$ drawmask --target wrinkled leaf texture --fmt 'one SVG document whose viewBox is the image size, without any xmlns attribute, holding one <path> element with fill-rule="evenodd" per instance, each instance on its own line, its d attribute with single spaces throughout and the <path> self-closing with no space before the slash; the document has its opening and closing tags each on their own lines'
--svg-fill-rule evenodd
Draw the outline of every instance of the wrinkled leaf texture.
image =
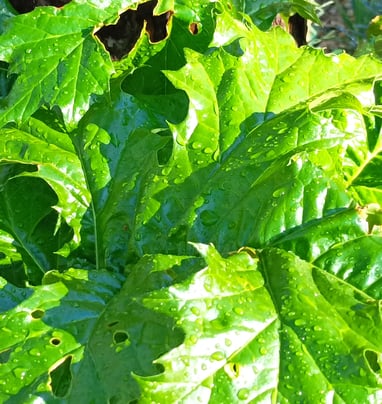
<svg viewBox="0 0 382 404">
<path fill-rule="evenodd" d="M 10 121 L 20 122 L 30 116 L 44 103 L 59 106 L 67 125 L 74 125 L 88 109 L 91 95 L 102 94 L 108 90 L 109 79 L 114 70 L 109 54 L 93 34 L 94 29 L 104 23 L 115 20 L 119 10 L 137 4 L 134 0 L 125 1 L 73 1 L 61 8 L 49 7 L 37 7 L 32 12 L 7 19 L 4 23 L 4 32 L 0 38 L 0 59 L 10 63 L 9 74 L 17 74 L 18 76 L 0 111 L 0 126 Z"/>
<path fill-rule="evenodd" d="M 2 401 L 80 402 L 85 397 L 91 402 L 226 402 L 381 402 L 381 243 L 379 223 L 371 226 L 369 203 L 382 205 L 380 186 L 381 137 L 375 115 L 373 85 L 382 73 L 382 64 L 367 55 L 356 60 L 346 54 L 327 56 L 320 49 L 296 48 L 290 36 L 278 28 L 265 34 L 224 7 L 226 3 L 167 2 L 160 2 L 157 10 L 176 9 L 169 39 L 147 56 L 148 43 L 142 40 L 119 69 L 127 68 L 110 81 L 110 93 L 96 97 L 89 108 L 89 88 L 72 87 L 67 103 L 57 102 L 64 93 L 44 93 L 50 76 L 36 84 L 46 103 L 61 106 L 66 124 L 45 106 L 29 118 L 41 104 L 42 97 L 16 93 L 16 83 L 4 102 L 16 97 L 21 102 L 3 107 L 2 122 L 18 121 L 1 129 L 0 253 L 1 277 L 0 308 L 0 392 Z M 114 68 L 90 33 L 94 23 L 113 19 L 113 13 L 133 3 L 87 4 L 78 1 L 60 11 L 48 8 L 21 17 L 33 25 L 34 17 L 55 21 L 76 9 L 86 14 L 83 44 L 77 44 L 78 29 L 66 42 L 82 58 L 81 47 L 91 43 L 93 57 L 101 57 L 108 67 L 99 94 L 107 90 L 108 77 Z M 2 53 L 20 80 L 33 78 L 20 69 L 24 66 L 23 39 L 4 49 L 21 18 L 14 17 L 0 42 Z M 201 32 L 194 36 L 188 28 L 191 21 L 200 24 Z M 21 278 L 15 283 L 9 272 L 17 270 Z"/>
</svg>

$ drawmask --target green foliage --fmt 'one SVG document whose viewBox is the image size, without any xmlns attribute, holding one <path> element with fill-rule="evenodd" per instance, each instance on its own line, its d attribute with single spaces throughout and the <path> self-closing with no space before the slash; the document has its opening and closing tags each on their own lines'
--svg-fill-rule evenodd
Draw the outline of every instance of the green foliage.
<svg viewBox="0 0 382 404">
<path fill-rule="evenodd" d="M 155 12 L 174 10 L 167 40 L 152 45 L 143 32 L 132 52 L 119 62 L 113 61 L 94 34 L 96 27 L 115 21 L 118 13 L 139 2 L 75 1 L 59 9 L 46 7 L 15 17 L 4 3 L 4 28 L 0 40 L 1 72 L 0 153 L 0 402 L 80 402 L 141 403 L 304 402 L 378 403 L 382 400 L 381 233 L 381 80 L 382 63 L 368 54 L 356 59 L 348 55 L 325 55 L 321 49 L 296 48 L 293 39 L 279 27 L 263 33 L 250 20 L 266 22 L 277 11 L 314 16 L 312 2 L 262 2 L 220 2 L 161 1 Z"/>
</svg>

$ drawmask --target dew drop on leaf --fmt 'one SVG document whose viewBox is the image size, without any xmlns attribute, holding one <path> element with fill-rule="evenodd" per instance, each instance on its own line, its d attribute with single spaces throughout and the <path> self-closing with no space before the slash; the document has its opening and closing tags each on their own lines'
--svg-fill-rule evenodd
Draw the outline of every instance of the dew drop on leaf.
<svg viewBox="0 0 382 404">
<path fill-rule="evenodd" d="M 191 311 L 193 314 L 197 316 L 200 315 L 200 311 L 199 308 L 198 308 L 194 306 L 192 308 L 191 306 Z"/>
<path fill-rule="evenodd" d="M 243 388 L 238 391 L 237 396 L 239 400 L 246 400 L 249 396 L 249 389 L 245 388 Z"/>
<path fill-rule="evenodd" d="M 30 355 L 33 356 L 40 356 L 41 354 L 41 353 L 40 349 L 36 348 L 32 348 L 29 352 Z"/>
<path fill-rule="evenodd" d="M 196 344 L 198 340 L 197 336 L 193 335 L 191 335 L 188 340 L 191 345 L 192 345 Z"/>
<path fill-rule="evenodd" d="M 303 319 L 296 319 L 294 323 L 295 323 L 296 326 L 301 326 L 306 324 L 306 321 Z"/>
<path fill-rule="evenodd" d="M 203 145 L 199 142 L 193 142 L 191 145 L 192 148 L 196 150 L 196 149 L 200 149 L 202 146 Z"/>
<path fill-rule="evenodd" d="M 239 307 L 235 307 L 233 310 L 236 314 L 241 315 L 245 314 L 244 313 L 244 312 L 243 308 Z"/>
<path fill-rule="evenodd" d="M 218 361 L 220 361 L 224 359 L 225 357 L 224 353 L 220 351 L 217 351 L 215 352 L 210 356 L 211 360 Z"/>
<path fill-rule="evenodd" d="M 183 177 L 179 177 L 181 176 L 177 177 L 174 179 L 174 184 L 178 185 L 182 183 L 184 181 Z"/>
<path fill-rule="evenodd" d="M 232 341 L 228 338 L 226 338 L 225 341 L 225 345 L 227 346 L 231 346 L 232 345 Z"/>
<path fill-rule="evenodd" d="M 259 350 L 260 354 L 263 355 L 267 354 L 268 351 L 267 350 L 265 347 L 261 347 Z"/>
</svg>

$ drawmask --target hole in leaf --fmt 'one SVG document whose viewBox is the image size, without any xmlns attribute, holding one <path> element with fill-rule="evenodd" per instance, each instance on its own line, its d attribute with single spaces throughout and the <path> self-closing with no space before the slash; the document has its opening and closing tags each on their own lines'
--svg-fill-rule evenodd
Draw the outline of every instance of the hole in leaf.
<svg viewBox="0 0 382 404">
<path fill-rule="evenodd" d="M 167 37 L 168 34 L 167 29 L 167 25 L 173 13 L 172 10 L 157 16 L 153 16 L 147 20 L 146 30 L 149 34 L 150 40 L 153 43 L 159 42 Z"/>
<path fill-rule="evenodd" d="M 307 44 L 306 35 L 307 37 L 307 22 L 303 17 L 296 13 L 289 18 L 288 26 L 288 30 L 290 33 L 294 38 L 298 46 L 302 46 Z"/>
<path fill-rule="evenodd" d="M 129 335 L 124 331 L 118 331 L 114 333 L 113 337 L 114 343 L 118 344 L 121 343 L 125 342 L 125 341 L 129 340 Z"/>
<path fill-rule="evenodd" d="M 31 0 L 27 1 L 23 0 L 9 0 L 12 6 L 17 12 L 22 13 L 26 13 L 32 11 L 35 7 L 42 6 L 50 6 L 61 7 L 70 2 L 72 0 Z"/>
<path fill-rule="evenodd" d="M 72 374 L 70 370 L 71 363 L 72 359 L 72 356 L 68 356 L 52 370 L 49 374 L 51 380 L 50 384 L 53 394 L 57 397 L 65 397 L 69 390 L 71 385 L 72 379 Z"/>
<path fill-rule="evenodd" d="M 381 363 L 380 365 L 378 354 L 374 351 L 370 350 L 366 350 L 364 353 L 365 358 L 372 371 L 377 373 L 380 372 L 381 368 Z"/>
<path fill-rule="evenodd" d="M 50 340 L 50 344 L 56 346 L 60 345 L 61 343 L 61 339 L 57 338 L 53 338 Z"/>
<path fill-rule="evenodd" d="M 108 25 L 99 29 L 95 34 L 104 45 L 111 55 L 112 59 L 119 60 L 130 52 L 133 48 L 141 35 L 143 29 L 145 28 L 152 43 L 158 42 L 166 38 L 168 34 L 167 29 L 167 25 L 173 13 L 171 10 L 160 15 L 153 15 L 153 11 L 158 1 L 152 0 L 138 5 L 137 10 L 127 10 L 121 14 L 116 24 Z"/>
<path fill-rule="evenodd" d="M 224 367 L 224 369 L 228 376 L 232 379 L 237 378 L 239 375 L 239 370 L 240 368 L 238 364 L 236 363 L 227 363 Z"/>
<path fill-rule="evenodd" d="M 39 319 L 43 317 L 45 313 L 45 311 L 41 309 L 36 309 L 31 312 L 31 315 L 33 319 Z"/>
<path fill-rule="evenodd" d="M 196 35 L 199 33 L 200 28 L 200 24 L 193 22 L 189 25 L 189 32 L 190 30 L 191 34 Z"/>
</svg>

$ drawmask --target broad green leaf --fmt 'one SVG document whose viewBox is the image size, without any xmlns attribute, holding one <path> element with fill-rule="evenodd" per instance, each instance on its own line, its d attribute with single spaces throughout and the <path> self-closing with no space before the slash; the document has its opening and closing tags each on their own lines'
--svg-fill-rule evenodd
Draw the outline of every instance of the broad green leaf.
<svg viewBox="0 0 382 404">
<path fill-rule="evenodd" d="M 61 10 L 45 7 L 25 16 L 7 17 L 0 42 L 3 127 L 0 134 L 0 328 L 0 401 L 19 402 L 113 402 L 278 402 L 282 403 L 377 402 L 382 401 L 380 279 L 381 209 L 380 155 L 379 86 L 382 64 L 370 56 L 357 59 L 344 55 L 326 55 L 320 50 L 297 48 L 288 34 L 277 28 L 265 34 L 253 26 L 248 17 L 226 2 L 159 1 L 155 13 L 174 10 L 169 39 L 153 46 L 143 33 L 128 58 L 114 65 L 93 33 L 102 23 L 113 23 L 124 9 L 137 6 L 140 1 L 73 1 Z M 269 18 L 275 11 L 309 13 L 314 7 L 310 1 L 286 1 L 235 2 Z M 189 256 L 194 249 L 192 240 L 206 260 Z M 52 52 L 55 41 L 59 44 L 57 54 Z M 109 83 L 109 78 L 114 69 L 119 71 Z"/>
<path fill-rule="evenodd" d="M 327 215 L 335 210 L 349 207 L 352 195 L 348 191 L 347 176 L 357 169 L 350 150 L 365 154 L 368 142 L 368 129 L 364 124 L 364 110 L 370 106 L 370 99 L 363 96 L 371 93 L 375 76 L 381 73 L 381 64 L 371 58 L 357 60 L 347 56 L 326 56 L 319 50 L 304 50 L 293 47 L 291 38 L 280 30 L 264 34 L 253 27 L 252 32 L 237 20 L 230 33 L 224 35 L 232 17 L 224 12 L 218 15 L 213 45 L 222 45 L 202 55 L 194 51 L 186 51 L 187 64 L 177 71 L 165 70 L 165 75 L 172 84 L 166 82 L 158 71 L 162 62 L 159 56 L 151 59 L 148 67 L 139 69 L 121 83 L 122 93 L 117 85 L 112 89 L 112 104 L 107 107 L 102 99 L 90 109 L 80 130 L 93 123 L 108 133 L 111 141 L 100 149 L 109 164 L 111 180 L 95 199 L 95 216 L 108 229 L 97 237 L 105 239 L 97 248 L 101 262 L 120 266 L 131 256 L 164 251 L 179 254 L 189 253 L 188 241 L 212 242 L 222 251 L 235 250 L 243 245 L 262 246 L 283 232 Z M 324 82 L 309 76 L 310 72 L 317 71 L 322 64 L 331 78 Z M 292 75 L 307 78 L 308 85 L 297 85 Z M 94 223 L 89 218 L 86 234 L 92 235 Z M 94 244 L 90 236 L 86 249 L 94 252 Z M 168 129 L 172 132 L 173 144 L 168 140 Z M 344 168 L 336 162 L 346 160 Z M 188 104 L 184 99 L 184 91 L 188 97 Z M 102 171 L 93 174 L 102 177 Z M 354 70 L 359 72 L 356 78 L 353 74 Z M 122 108 L 126 115 L 119 114 Z"/>
<path fill-rule="evenodd" d="M 0 367 L 0 393 L 1 401 L 11 400 L 15 397 L 21 401 L 48 398 L 48 402 L 62 397 L 52 395 L 53 370 L 60 367 L 67 357 L 72 363 L 72 380 L 70 384 L 75 384 L 75 376 L 84 369 L 80 367 L 88 365 L 94 355 L 87 345 L 89 337 L 94 331 L 98 319 L 108 302 L 120 287 L 121 277 L 103 272 L 94 272 L 71 270 L 63 275 L 52 271 L 46 274 L 44 285 L 33 288 L 18 289 L 2 280 L 0 294 L 3 309 L 0 318 L 0 350 L 1 354 Z"/>
<path fill-rule="evenodd" d="M 4 32 L 0 39 L 0 59 L 10 63 L 9 73 L 19 75 L 0 110 L 0 126 L 11 121 L 21 122 L 31 115 L 44 103 L 48 103 L 52 106 L 56 105 L 60 107 L 65 120 L 70 126 L 74 125 L 88 109 L 92 95 L 108 92 L 109 79 L 114 70 L 110 57 L 103 46 L 93 35 L 94 28 L 105 22 L 116 20 L 119 10 L 138 4 L 133 0 L 111 2 L 89 1 L 74 1 L 62 8 L 48 7 L 38 7 L 30 13 L 16 16 L 4 22 Z"/>
<path fill-rule="evenodd" d="M 316 265 L 334 274 L 348 283 L 353 285 L 375 299 L 381 299 L 382 294 L 381 281 L 382 283 L 381 262 L 381 246 L 382 240 L 381 236 L 373 235 L 368 235 L 334 246 L 319 257 L 315 262 Z"/>
<path fill-rule="evenodd" d="M 69 252 L 79 241 L 80 221 L 90 202 L 90 196 L 87 190 L 83 171 L 81 165 L 69 136 L 65 133 L 56 131 L 40 121 L 31 118 L 28 123 L 21 129 L 9 128 L 0 130 L 0 160 L 7 163 L 11 168 L 16 164 L 25 169 L 18 169 L 18 174 L 27 177 L 36 177 L 45 181 L 52 188 L 43 190 L 40 195 L 30 190 L 39 180 L 34 179 L 29 181 L 24 178 L 10 178 L 6 181 L 10 184 L 25 183 L 25 192 L 22 192 L 22 187 L 12 186 L 8 193 L 4 190 L 0 193 L 3 205 L 4 215 L 0 221 L 3 228 L 15 236 L 16 228 L 25 227 L 21 234 L 26 235 L 25 231 L 28 227 L 31 232 L 35 230 L 31 220 L 31 212 L 35 216 L 40 218 L 36 223 L 49 213 L 53 207 L 74 231 L 74 240 L 72 248 L 68 243 Z M 31 198 L 36 198 L 35 204 L 30 204 Z M 43 201 L 49 194 L 51 200 L 44 202 Z M 50 237 L 54 234 L 47 232 L 46 236 Z M 10 204 L 12 197 L 16 205 Z M 51 251 L 53 254 L 58 248 Z M 51 195 L 53 190 L 56 195 Z M 40 187 L 45 187 L 40 183 Z"/>
<path fill-rule="evenodd" d="M 149 294 L 144 300 L 144 304 L 154 310 L 172 317 L 185 333 L 184 343 L 155 361 L 165 367 L 163 372 L 151 377 L 136 377 L 142 389 L 141 402 L 176 402 L 191 403 L 199 401 L 204 403 L 233 402 L 312 402 L 316 403 L 335 402 L 377 402 L 381 399 L 382 383 L 380 371 L 381 343 L 381 315 L 378 302 L 359 290 L 283 250 L 243 251 L 224 260 L 213 247 L 197 245 L 206 258 L 207 267 L 185 282 Z"/>
<path fill-rule="evenodd" d="M 84 396 L 88 402 L 106 402 L 110 401 L 129 402 L 139 397 L 139 388 L 131 373 L 146 375 L 157 373 L 160 368 L 151 362 L 165 351 L 181 343 L 183 335 L 180 330 L 174 330 L 174 322 L 165 316 L 153 312 L 142 306 L 135 298 L 149 291 L 165 287 L 190 275 L 201 267 L 200 259 L 191 257 L 174 257 L 161 255 L 144 258 L 135 265 L 130 267 L 131 275 L 122 288 L 124 277 L 103 271 L 92 271 L 71 269 L 63 273 L 51 271 L 45 275 L 42 286 L 31 288 L 16 288 L 0 278 L 0 299 L 2 310 L 0 317 L 0 396 L 2 401 L 15 398 L 19 401 L 35 400 L 73 402 L 82 401 Z"/>
<path fill-rule="evenodd" d="M 318 220 L 314 220 L 302 226 L 294 228 L 281 234 L 269 243 L 272 245 L 287 251 L 292 251 L 301 258 L 309 262 L 313 262 L 322 261 L 322 257 L 331 252 L 337 252 L 343 248 L 346 243 L 356 243 L 367 235 L 368 229 L 368 224 L 366 216 L 361 209 L 350 208 L 338 211 Z"/>
</svg>

